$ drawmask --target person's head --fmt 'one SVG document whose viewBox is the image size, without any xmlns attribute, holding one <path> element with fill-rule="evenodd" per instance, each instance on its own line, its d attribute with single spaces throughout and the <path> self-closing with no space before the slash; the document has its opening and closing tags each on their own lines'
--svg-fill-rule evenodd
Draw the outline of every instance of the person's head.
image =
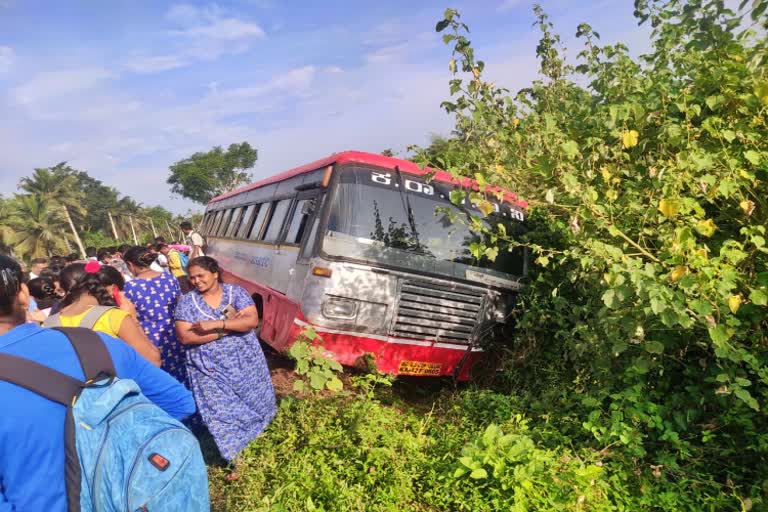
<svg viewBox="0 0 768 512">
<path fill-rule="evenodd" d="M 79 257 L 77 253 L 71 253 L 65 257 L 65 263 L 71 263 L 75 262 L 79 260 Z"/>
<path fill-rule="evenodd" d="M 29 305 L 29 292 L 26 284 L 23 283 L 23 275 L 21 267 L 15 260 L 7 256 L 0 255 L 0 321 L 8 326 L 12 328 L 22 324 L 26 321 L 26 311 Z"/>
<path fill-rule="evenodd" d="M 159 244 L 163 244 L 166 243 L 166 242 L 164 238 L 165 237 L 159 236 L 154 239 L 154 241 L 155 245 Z"/>
<path fill-rule="evenodd" d="M 66 267 L 62 266 L 58 266 L 56 267 L 50 266 L 39 276 L 42 278 L 48 278 L 54 283 L 55 293 L 58 298 L 64 298 L 65 293 L 60 283 L 60 277 L 61 271 Z"/>
<path fill-rule="evenodd" d="M 111 257 L 111 253 L 108 249 L 104 248 L 98 250 L 97 255 L 97 260 L 103 264 L 107 264 L 109 261 Z"/>
<path fill-rule="evenodd" d="M 50 259 L 49 267 L 61 267 L 65 264 L 65 260 L 63 256 L 57 255 L 53 255 Z"/>
<path fill-rule="evenodd" d="M 40 273 L 48 267 L 48 260 L 45 258 L 33 258 L 30 263 L 30 271 L 36 275 L 40 275 Z"/>
<path fill-rule="evenodd" d="M 93 258 L 97 257 L 97 249 L 94 247 L 87 247 L 85 250 L 87 259 L 88 258 Z"/>
<path fill-rule="evenodd" d="M 114 299 L 115 290 L 119 291 L 123 289 L 124 279 L 121 273 L 112 266 L 102 265 L 95 261 L 85 263 L 74 263 L 66 267 L 61 273 L 61 285 L 66 293 L 63 303 L 65 307 L 87 294 L 96 299 L 99 305 L 112 306 L 117 305 Z"/>
<path fill-rule="evenodd" d="M 162 254 L 167 256 L 170 251 L 170 247 L 166 244 L 161 242 L 162 243 L 157 243 L 155 246 L 155 251 Z"/>
<path fill-rule="evenodd" d="M 27 284 L 30 295 L 37 301 L 38 309 L 46 309 L 52 307 L 56 301 L 60 298 L 56 289 L 56 284 L 50 276 L 44 276 L 30 280 Z"/>
<path fill-rule="evenodd" d="M 188 235 L 193 231 L 191 222 L 187 221 L 183 221 L 180 225 L 181 230 L 183 231 L 185 235 Z"/>
<path fill-rule="evenodd" d="M 123 259 L 129 270 L 134 276 L 149 268 L 156 259 L 158 255 L 144 247 L 138 246 L 129 249 L 123 254 Z"/>
<path fill-rule="evenodd" d="M 130 245 L 124 244 L 122 245 L 120 245 L 117 249 L 117 251 L 121 256 L 125 254 L 131 247 Z"/>
<path fill-rule="evenodd" d="M 217 261 L 213 258 L 206 256 L 202 256 L 191 259 L 187 266 L 188 277 L 191 284 L 198 292 L 202 293 L 216 289 L 222 281 L 222 273 Z"/>
</svg>

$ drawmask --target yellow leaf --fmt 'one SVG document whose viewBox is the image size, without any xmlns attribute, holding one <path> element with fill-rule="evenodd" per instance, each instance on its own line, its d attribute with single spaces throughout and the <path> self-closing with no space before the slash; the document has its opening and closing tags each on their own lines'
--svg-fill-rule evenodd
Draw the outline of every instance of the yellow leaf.
<svg viewBox="0 0 768 512">
<path fill-rule="evenodd" d="M 631 148 L 637 146 L 639 139 L 639 133 L 635 130 L 626 130 L 622 132 L 621 140 L 622 138 L 622 144 L 624 148 Z"/>
<path fill-rule="evenodd" d="M 742 209 L 747 216 L 751 216 L 755 208 L 755 204 L 753 201 L 749 200 L 744 200 L 739 203 L 740 208 Z"/>
<path fill-rule="evenodd" d="M 486 200 L 481 200 L 477 205 L 478 209 L 481 211 L 484 216 L 487 216 L 494 212 L 494 208 L 493 204 Z"/>
<path fill-rule="evenodd" d="M 733 314 L 736 314 L 739 309 L 742 302 L 741 296 L 735 295 L 731 296 L 728 300 L 728 304 L 729 308 Z"/>
<path fill-rule="evenodd" d="M 601 166 L 600 172 L 604 180 L 604 181 L 609 182 L 611 177 L 611 173 L 609 168 L 607 166 L 603 166 L 602 168 Z"/>
<path fill-rule="evenodd" d="M 764 105 L 768 105 L 768 81 L 763 81 L 756 84 L 754 88 L 754 93 Z"/>
<path fill-rule="evenodd" d="M 665 217 L 669 218 L 674 216 L 678 213 L 679 209 L 679 201 L 672 199 L 662 199 L 659 203 L 658 209 Z"/>
<path fill-rule="evenodd" d="M 516 128 L 518 127 L 520 123 L 520 119 L 518 118 L 514 118 L 513 122 L 513 126 Z"/>
<path fill-rule="evenodd" d="M 671 278 L 673 282 L 677 282 L 689 272 L 689 268 L 686 266 L 677 266 L 671 273 Z"/>
<path fill-rule="evenodd" d="M 709 237 L 713 235 L 716 229 L 716 226 L 712 219 L 705 220 L 701 220 L 697 222 L 696 226 L 696 230 L 702 235 L 706 237 Z"/>
<path fill-rule="evenodd" d="M 457 69 L 456 59 L 450 59 L 449 64 L 449 71 L 452 73 L 456 73 Z"/>
</svg>

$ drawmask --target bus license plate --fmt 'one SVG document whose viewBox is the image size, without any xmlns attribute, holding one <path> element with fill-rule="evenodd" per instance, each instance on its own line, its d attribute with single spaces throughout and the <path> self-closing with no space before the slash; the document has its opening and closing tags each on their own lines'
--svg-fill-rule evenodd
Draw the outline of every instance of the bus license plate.
<svg viewBox="0 0 768 512">
<path fill-rule="evenodd" d="M 398 370 L 398 374 L 405 375 L 418 375 L 439 376 L 442 365 L 441 363 L 434 363 L 414 361 L 407 361 L 405 360 L 400 363 Z"/>
</svg>

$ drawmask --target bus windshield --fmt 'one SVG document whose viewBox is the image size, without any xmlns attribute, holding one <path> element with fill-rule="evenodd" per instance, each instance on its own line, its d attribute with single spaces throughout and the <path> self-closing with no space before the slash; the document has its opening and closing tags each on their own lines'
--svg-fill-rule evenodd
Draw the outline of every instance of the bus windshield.
<svg viewBox="0 0 768 512">
<path fill-rule="evenodd" d="M 381 171 L 369 168 L 355 167 L 341 169 L 330 210 L 328 228 L 323 246 L 327 254 L 384 263 L 419 271 L 429 271 L 461 278 L 467 277 L 467 267 L 484 273 L 523 276 L 525 255 L 520 247 L 511 251 L 502 248 L 494 262 L 484 257 L 479 260 L 472 255 L 470 244 L 480 241 L 480 235 L 473 232 L 461 222 L 452 222 L 446 210 L 462 217 L 467 213 L 450 202 L 449 195 L 453 186 L 433 181 L 429 183 L 415 176 L 397 172 Z M 504 223 L 509 236 L 520 236 L 524 229 L 521 211 L 505 203 L 497 206 L 497 212 L 486 219 L 489 224 Z"/>
</svg>

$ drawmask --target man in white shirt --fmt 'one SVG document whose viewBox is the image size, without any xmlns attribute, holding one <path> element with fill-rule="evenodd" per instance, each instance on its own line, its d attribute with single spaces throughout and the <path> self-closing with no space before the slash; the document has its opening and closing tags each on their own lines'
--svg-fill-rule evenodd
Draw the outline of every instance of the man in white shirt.
<svg viewBox="0 0 768 512">
<path fill-rule="evenodd" d="M 186 239 L 185 243 L 191 247 L 189 258 L 190 260 L 197 257 L 205 256 L 203 248 L 205 242 L 203 238 L 200 234 L 193 230 L 192 225 L 189 221 L 185 221 L 180 224 L 181 229 L 187 238 Z"/>
<path fill-rule="evenodd" d="M 34 279 L 39 277 L 42 272 L 48 267 L 48 260 L 45 258 L 35 258 L 31 260 L 30 265 L 29 280 Z"/>
</svg>

